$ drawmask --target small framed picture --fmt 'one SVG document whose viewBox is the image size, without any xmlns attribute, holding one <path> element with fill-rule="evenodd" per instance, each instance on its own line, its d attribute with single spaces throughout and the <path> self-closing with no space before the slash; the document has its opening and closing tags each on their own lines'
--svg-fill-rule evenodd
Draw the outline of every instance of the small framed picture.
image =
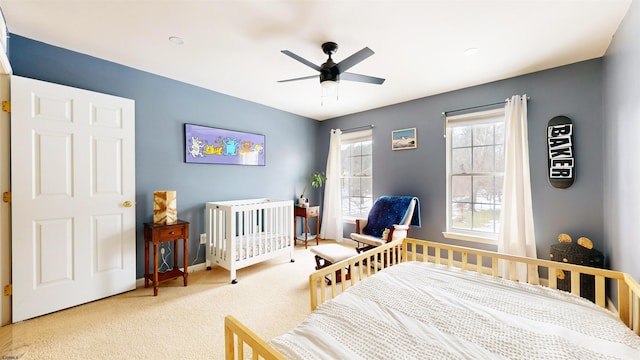
<svg viewBox="0 0 640 360">
<path fill-rule="evenodd" d="M 408 129 L 392 130 L 392 150 L 398 150 L 417 149 L 417 132 L 416 128 L 406 128 Z"/>
</svg>

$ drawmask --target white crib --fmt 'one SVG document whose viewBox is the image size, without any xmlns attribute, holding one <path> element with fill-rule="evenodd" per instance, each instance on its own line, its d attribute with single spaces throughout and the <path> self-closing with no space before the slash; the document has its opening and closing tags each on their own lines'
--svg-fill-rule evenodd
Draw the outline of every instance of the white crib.
<svg viewBox="0 0 640 360">
<path fill-rule="evenodd" d="M 205 215 L 206 223 L 206 265 L 209 270 L 213 265 L 218 265 L 230 271 L 231 284 L 237 283 L 236 270 L 288 253 L 292 262 L 294 261 L 294 217 L 292 200 L 276 200 L 264 198 L 232 201 L 207 202 Z"/>
</svg>

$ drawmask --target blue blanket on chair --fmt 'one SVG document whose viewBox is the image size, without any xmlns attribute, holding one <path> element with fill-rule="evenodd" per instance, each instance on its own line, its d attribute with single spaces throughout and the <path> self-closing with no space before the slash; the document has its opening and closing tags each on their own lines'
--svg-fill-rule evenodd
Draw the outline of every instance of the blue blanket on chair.
<svg viewBox="0 0 640 360">
<path fill-rule="evenodd" d="M 413 199 L 416 199 L 416 204 L 410 224 L 413 227 L 421 227 L 419 198 L 411 196 L 381 196 L 374 203 L 369 213 L 367 224 L 362 230 L 363 234 L 374 236 L 380 238 L 385 229 L 390 229 L 395 224 L 401 224 L 405 221 L 409 211 L 409 207 Z"/>
</svg>

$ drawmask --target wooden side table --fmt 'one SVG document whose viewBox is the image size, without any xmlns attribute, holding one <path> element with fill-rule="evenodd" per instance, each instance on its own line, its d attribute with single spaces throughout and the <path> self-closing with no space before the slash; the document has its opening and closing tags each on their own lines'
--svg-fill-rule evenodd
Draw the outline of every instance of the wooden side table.
<svg viewBox="0 0 640 360">
<path fill-rule="evenodd" d="M 144 223 L 145 266 L 145 281 L 144 286 L 146 289 L 149 285 L 149 281 L 153 281 L 154 291 L 154 296 L 157 296 L 159 283 L 165 281 L 183 277 L 183 285 L 187 286 L 188 268 L 188 249 L 189 227 L 189 222 L 178 220 L 173 224 L 166 224 Z M 174 256 L 173 259 L 173 269 L 169 271 L 161 273 L 158 272 L 158 246 L 160 243 L 173 241 Z M 184 266 L 184 272 L 178 268 L 178 252 L 177 243 L 180 238 L 183 242 Z M 153 274 L 149 274 L 149 244 L 153 243 Z"/>
<path fill-rule="evenodd" d="M 294 206 L 294 224 L 297 224 L 297 218 L 300 217 L 304 218 L 304 228 L 303 226 L 304 236 L 299 237 L 294 233 L 294 239 L 297 240 L 304 241 L 305 249 L 307 248 L 307 243 L 309 239 L 309 226 L 308 222 L 309 218 L 315 217 L 316 221 L 316 235 L 315 233 L 316 245 L 320 244 L 319 243 L 320 224 L 319 213 L 319 206 L 310 206 L 306 207 Z M 296 231 L 295 226 L 294 227 L 294 232 Z"/>
</svg>

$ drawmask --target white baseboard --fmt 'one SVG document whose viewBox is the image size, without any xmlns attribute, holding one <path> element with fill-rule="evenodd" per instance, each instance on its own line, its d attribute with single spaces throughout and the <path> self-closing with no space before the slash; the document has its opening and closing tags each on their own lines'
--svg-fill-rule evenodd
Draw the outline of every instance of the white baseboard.
<svg viewBox="0 0 640 360">
<path fill-rule="evenodd" d="M 190 274 L 197 271 L 206 270 L 206 266 L 205 263 L 198 263 L 200 264 L 192 265 L 188 266 L 188 273 Z M 136 279 L 136 286 L 137 288 L 142 287 L 144 287 L 144 277 Z M 184 268 L 180 268 L 180 270 L 184 270 Z"/>
</svg>

